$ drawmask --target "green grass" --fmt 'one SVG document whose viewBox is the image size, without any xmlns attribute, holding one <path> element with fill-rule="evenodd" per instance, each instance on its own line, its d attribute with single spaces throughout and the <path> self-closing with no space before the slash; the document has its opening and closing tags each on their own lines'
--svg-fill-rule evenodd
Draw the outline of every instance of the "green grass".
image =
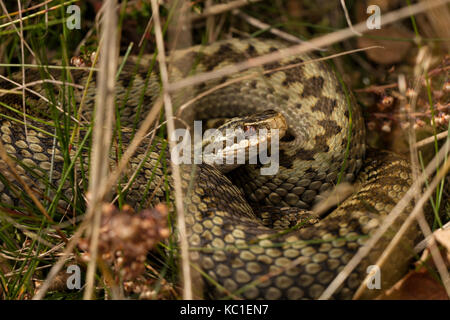
<svg viewBox="0 0 450 320">
<path fill-rule="evenodd" d="M 35 129 L 55 139 L 58 143 L 65 161 L 60 185 L 52 185 L 46 176 L 42 180 L 47 187 L 46 193 L 51 190 L 55 193 L 53 198 L 43 202 L 47 214 L 59 223 L 53 223 L 44 218 L 26 195 L 20 191 L 18 195 L 26 206 L 17 208 L 8 206 L 1 211 L 3 219 L 0 237 L 2 246 L 2 252 L 15 256 L 24 258 L 9 266 L 19 274 L 13 277 L 5 277 L 6 272 L 0 272 L 1 285 L 4 299 L 19 299 L 24 298 L 24 293 L 33 294 L 32 281 L 32 276 L 45 279 L 45 274 L 36 272 L 37 267 L 49 267 L 56 262 L 56 256 L 49 261 L 41 260 L 38 256 L 60 243 L 61 239 L 56 239 L 48 229 L 70 220 L 58 210 L 58 201 L 65 196 L 62 193 L 64 181 L 69 181 L 74 194 L 79 196 L 71 202 L 69 198 L 64 200 L 72 203 L 72 214 L 79 217 L 83 215 L 85 208 L 82 196 L 88 188 L 86 183 L 80 187 L 76 185 L 74 166 L 78 166 L 82 179 L 86 181 L 89 166 L 85 166 L 83 155 L 90 153 L 90 143 L 93 126 L 92 122 L 83 127 L 75 126 L 69 116 L 79 119 L 78 106 L 75 101 L 73 87 L 64 85 L 60 90 L 60 94 L 56 95 L 51 85 L 46 85 L 46 95 L 50 102 L 49 119 L 42 119 L 37 116 L 27 115 L 28 121 L 34 120 L 39 123 L 48 125 L 51 132 L 29 125 L 28 129 Z M 70 70 L 77 68 L 67 67 L 69 59 L 74 48 L 74 42 L 66 27 L 64 19 L 58 19 L 59 14 L 64 15 L 64 11 L 60 12 L 56 10 L 50 12 L 49 30 L 45 29 L 42 15 L 31 15 L 24 23 L 28 41 L 39 60 L 44 65 L 52 64 L 47 59 L 48 51 L 56 52 L 56 57 L 62 57 L 63 68 L 62 78 L 72 82 Z M 17 63 L 24 65 L 14 58 L 19 56 L 19 41 L 12 41 L 7 60 L 2 60 L 9 69 L 8 73 L 12 72 L 10 67 Z M 2 106 L 15 113 L 14 117 L 2 113 L 3 117 L 23 124 L 23 114 L 20 106 L 8 106 L 2 103 Z M 53 299 L 79 299 L 81 294 L 68 291 L 67 295 L 59 293 L 49 293 L 48 298 Z M 22 248 L 23 244 L 27 237 L 27 229 L 46 241 L 47 245 L 35 240 L 28 245 Z M 77 226 L 70 223 L 60 230 L 70 238 Z M 121 128 L 119 123 L 115 130 L 119 145 L 119 160 L 123 151 L 121 143 Z M 50 48 L 41 45 L 42 39 L 46 39 L 49 43 L 59 42 L 58 46 Z M 66 113 L 62 116 L 56 108 L 58 100 Z M 30 176 L 33 171 L 22 163 L 18 162 Z M 42 78 L 48 78 L 47 71 L 40 67 Z M 0 179 L 7 188 L 8 183 L 2 174 Z M 118 185 L 119 200 L 125 198 Z M 11 36 L 16 37 L 14 33 L 6 32 L 1 37 Z M 10 223 L 11 219 L 23 229 L 19 229 Z M 76 150 L 74 157 L 70 158 L 70 150 Z M 63 11 L 67 1 L 60 6 Z M 118 76 L 123 68 L 119 67 Z M 122 109 L 118 108 L 117 116 Z M 11 213 L 18 212 L 17 216 Z M 120 200 L 119 206 L 123 204 Z"/>
<path fill-rule="evenodd" d="M 445 184 L 445 178 L 443 178 L 440 183 L 436 190 L 435 195 L 435 199 L 430 198 L 430 203 L 432 207 L 434 214 L 435 219 L 433 225 L 433 230 L 444 226 L 440 217 L 442 211 L 441 207 L 443 199 L 443 195 Z M 437 138 L 436 114 L 433 101 L 431 84 L 428 73 L 428 70 L 425 70 L 424 76 L 425 80 L 425 85 L 428 101 L 430 107 L 431 115 L 431 123 L 434 139 L 434 150 L 436 156 L 439 151 L 438 139 Z M 420 39 L 422 38 L 419 32 L 419 29 L 415 17 L 412 15 L 410 16 L 411 22 L 416 38 Z M 421 152 L 419 152 L 420 162 L 421 168 L 424 172 L 424 164 Z M 450 138 L 450 122 L 447 130 L 448 134 L 448 138 Z M 418 41 L 417 45 L 419 49 L 423 46 Z M 437 166 L 436 171 L 437 175 L 441 166 Z M 411 4 L 410 0 L 406 0 L 409 7 Z M 427 180 L 426 184 L 427 188 L 429 183 Z M 444 159 L 447 160 L 447 157 Z"/>
<path fill-rule="evenodd" d="M 63 242 L 56 228 L 68 239 L 74 234 L 87 208 L 83 196 L 88 188 L 87 181 L 89 174 L 90 144 L 93 122 L 76 125 L 70 117 L 80 120 L 80 105 L 76 102 L 74 88 L 64 84 L 56 94 L 51 84 L 46 84 L 45 96 L 50 100 L 48 117 L 27 112 L 27 121 L 45 125 L 43 129 L 28 123 L 28 128 L 42 132 L 59 144 L 64 161 L 59 185 L 49 182 L 52 172 L 45 172 L 44 178 L 40 178 L 25 164 L 17 160 L 16 165 L 22 167 L 29 175 L 41 180 L 45 186 L 44 195 L 54 194 L 53 198 L 43 199 L 42 204 L 51 220 L 45 217 L 28 195 L 17 187 L 10 185 L 4 174 L 0 173 L 0 183 L 15 191 L 22 204 L 16 207 L 0 202 L 0 299 L 27 299 L 35 293 L 34 280 L 45 280 L 48 270 L 56 263 L 58 256 L 53 253 L 42 256 Z M 11 24 L 4 16 L 0 16 L 0 67 L 8 77 L 19 70 L 21 66 L 38 70 L 42 79 L 48 79 L 55 58 L 62 62 L 61 80 L 72 81 L 72 73 L 77 67 L 69 66 L 70 58 L 89 28 L 94 28 L 92 7 L 89 11 L 86 4 L 83 9 L 91 13 L 86 17 L 81 31 L 67 30 L 65 7 L 76 1 L 52 1 L 47 24 L 41 8 L 36 11 L 24 13 L 24 36 L 37 58 L 36 65 L 20 61 L 20 41 L 15 31 L 9 28 Z M 306 40 L 338 29 L 324 23 L 310 23 L 306 14 L 303 21 L 285 14 L 286 9 L 261 2 L 242 10 L 271 25 Z M 163 286 L 166 281 L 174 287 L 178 286 L 178 267 L 179 253 L 176 232 L 172 232 L 169 241 L 160 244 L 145 263 L 157 269 L 157 273 L 147 271 L 146 276 L 156 280 L 152 289 L 163 297 Z M 124 1 L 120 10 L 119 29 L 126 30 L 126 21 L 138 20 L 137 34 L 141 36 L 150 13 L 148 5 L 144 6 L 141 12 Z M 124 64 L 130 54 L 137 55 L 139 64 L 144 54 L 154 51 L 153 29 L 140 48 L 122 35 Z M 443 224 L 438 218 L 441 210 L 447 210 L 447 221 L 450 217 L 450 204 L 443 204 L 444 180 L 430 201 L 436 216 L 435 228 Z M 118 120 L 114 129 L 114 141 L 117 145 L 117 160 L 121 159 L 125 148 L 120 115 L 125 103 L 117 104 L 115 112 Z M 10 105 L 0 102 L 0 117 L 23 124 L 22 105 Z M 236 19 L 228 19 L 220 35 L 225 36 L 229 27 L 241 28 L 250 35 L 267 37 L 269 29 L 257 30 Z M 344 69 L 339 65 L 334 68 L 349 98 L 344 71 L 360 68 L 350 55 L 340 59 Z M 52 291 L 47 293 L 45 299 L 82 299 L 82 291 Z M 170 204 L 167 155 L 161 152 L 158 162 L 162 164 L 165 177 L 164 189 L 166 202 Z M 120 185 L 131 177 L 122 177 L 115 189 L 118 195 L 117 206 L 122 207 L 126 202 L 127 193 Z M 150 185 L 155 175 L 156 166 L 149 179 L 137 211 L 145 207 L 150 193 Z M 94 31 L 81 51 L 95 50 L 98 43 L 98 35 Z M 161 12 L 165 20 L 162 32 L 167 33 L 174 12 L 162 8 Z M 205 44 L 207 37 L 205 27 L 201 25 L 194 30 L 194 38 Z M 429 105 L 433 106 L 431 82 L 426 77 L 426 88 Z M 415 39 L 365 36 L 374 39 L 400 41 L 415 41 Z M 132 137 L 138 128 L 138 123 L 143 111 L 138 109 L 132 129 Z M 76 198 L 70 199 L 63 194 L 66 180 Z M 60 199 L 73 204 L 68 213 L 58 205 Z M 146 87 L 156 62 L 154 53 L 146 79 Z M 424 42 L 437 43 L 449 40 L 438 38 L 420 38 Z M 171 231 L 176 231 L 175 216 L 169 215 L 169 226 Z M 105 286 L 95 294 L 101 300 L 109 289 Z M 158 129 L 157 136 L 163 139 L 166 135 L 165 125 Z M 435 111 L 431 109 L 433 133 L 436 137 Z M 413 29 L 418 37 L 420 27 L 412 17 Z M 144 89 L 139 99 L 139 108 L 143 108 Z M 329 50 L 344 51 L 343 46 L 339 44 Z M 125 102 L 129 96 L 133 77 L 125 94 Z M 234 295 L 241 293 L 249 287 L 245 287 L 229 294 Z M 102 283 L 102 273 L 97 271 L 98 284 Z M 57 110 L 58 101 L 64 109 L 64 114 Z M 193 9 L 199 11 L 202 7 L 195 2 Z M 122 63 L 117 72 L 118 78 L 123 70 Z M 164 113 L 160 112 L 160 123 L 164 119 Z M 438 150 L 437 139 L 434 145 L 434 152 Z M 80 253 L 77 249 L 74 254 L 80 259 Z M 26 50 L 25 54 L 28 58 L 32 55 Z M 213 285 L 221 286 L 210 279 Z M 340 28 L 346 27 L 344 20 Z M 366 60 L 362 52 L 359 57 Z M 347 155 L 350 142 L 348 138 Z M 74 173 L 78 169 L 79 177 Z M 154 149 L 151 145 L 148 152 Z M 13 271 L 13 276 L 7 275 Z"/>
</svg>

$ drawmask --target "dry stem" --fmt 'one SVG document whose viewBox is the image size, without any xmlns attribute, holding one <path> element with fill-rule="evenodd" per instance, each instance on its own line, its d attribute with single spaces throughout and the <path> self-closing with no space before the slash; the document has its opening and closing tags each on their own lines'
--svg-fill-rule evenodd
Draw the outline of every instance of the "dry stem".
<svg viewBox="0 0 450 320">
<path fill-rule="evenodd" d="M 244 70 L 280 60 L 284 58 L 302 53 L 308 52 L 317 47 L 324 47 L 345 40 L 354 36 L 354 33 L 349 27 L 311 40 L 305 43 L 289 47 L 272 53 L 249 59 L 243 62 L 228 66 L 215 71 L 200 73 L 196 75 L 188 77 L 173 83 L 168 87 L 169 93 L 186 87 L 202 83 L 207 81 L 224 77 Z M 405 18 L 444 4 L 450 2 L 450 0 L 436 0 L 425 3 L 421 3 L 405 7 L 401 9 L 387 13 L 383 17 L 380 24 L 386 25 Z M 361 22 L 354 26 L 354 30 L 361 32 L 368 32 L 366 22 Z"/>
<path fill-rule="evenodd" d="M 180 169 L 177 163 L 179 163 L 176 153 L 171 156 L 174 185 L 176 209 L 177 213 L 177 222 L 180 239 L 183 282 L 183 298 L 186 300 L 192 300 L 192 285 L 189 258 L 189 245 L 187 240 L 186 227 L 184 212 L 183 197 L 181 183 Z M 155 33 L 158 50 L 158 57 L 160 69 L 160 73 L 163 86 L 163 96 L 165 108 L 170 149 L 174 149 L 176 145 L 174 140 L 170 138 L 175 130 L 171 98 L 167 89 L 169 84 L 167 68 L 165 57 L 164 42 L 160 22 L 159 11 L 159 7 L 156 0 L 152 0 L 151 2 L 155 26 Z"/>
<path fill-rule="evenodd" d="M 109 149 L 112 133 L 112 128 L 115 105 L 115 85 L 117 62 L 118 58 L 117 51 L 117 16 L 115 8 L 116 4 L 116 0 L 106 0 L 103 5 L 105 9 L 102 21 L 101 33 L 103 40 L 100 49 L 100 66 L 99 79 L 97 85 L 98 89 L 98 93 L 96 97 L 96 104 L 95 123 L 93 132 L 92 165 L 90 173 L 89 188 L 88 217 L 92 211 L 94 218 L 90 227 L 89 233 L 91 238 L 90 247 L 90 260 L 88 266 L 86 278 L 86 287 L 84 293 L 84 299 L 91 299 L 93 293 L 98 250 L 98 240 L 101 217 L 101 204 L 104 196 L 100 194 L 101 186 L 106 182 L 107 178 L 109 158 L 104 156 L 109 154 Z"/>
</svg>

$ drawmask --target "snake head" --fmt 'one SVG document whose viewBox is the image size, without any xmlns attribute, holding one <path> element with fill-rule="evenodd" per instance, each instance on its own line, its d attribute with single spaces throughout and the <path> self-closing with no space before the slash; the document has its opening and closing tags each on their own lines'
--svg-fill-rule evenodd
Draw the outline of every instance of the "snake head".
<svg viewBox="0 0 450 320">
<path fill-rule="evenodd" d="M 214 165 L 223 172 L 227 172 L 244 163 L 254 163 L 250 160 L 256 161 L 256 157 L 262 152 L 267 152 L 267 148 L 271 145 L 274 139 L 280 140 L 285 134 L 287 129 L 287 122 L 282 114 L 273 110 L 268 110 L 248 116 L 233 118 L 218 128 L 205 131 L 202 143 L 203 162 Z"/>
</svg>

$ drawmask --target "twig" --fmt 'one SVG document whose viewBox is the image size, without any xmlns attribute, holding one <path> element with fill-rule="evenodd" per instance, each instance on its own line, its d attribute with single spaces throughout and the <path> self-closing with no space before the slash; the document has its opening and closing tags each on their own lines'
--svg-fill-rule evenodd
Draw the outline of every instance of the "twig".
<svg viewBox="0 0 450 320">
<path fill-rule="evenodd" d="M 420 242 L 415 246 L 414 251 L 415 254 L 419 254 L 422 251 L 427 247 L 429 246 L 431 241 L 435 241 L 435 237 L 433 237 L 430 235 Z M 447 222 L 446 224 L 442 226 L 443 227 L 439 229 L 434 231 L 434 233 L 438 231 L 439 230 L 446 230 L 450 229 L 450 222 Z"/>
<path fill-rule="evenodd" d="M 215 19 L 214 15 L 211 15 L 206 18 L 206 28 L 208 40 L 208 43 L 212 43 L 214 41 L 213 36 L 214 38 L 214 31 Z M 211 8 L 212 4 L 212 0 L 206 0 L 205 7 L 206 8 L 205 11 L 209 10 Z"/>
<path fill-rule="evenodd" d="M 11 218 L 0 209 L 0 219 L 4 219 L 5 220 L 16 228 L 22 231 L 24 235 L 43 244 L 44 245 L 50 247 L 53 245 L 49 242 L 41 237 L 37 234 L 29 230 L 24 226 L 18 223 L 13 219 Z M 28 258 L 23 258 L 22 261 L 24 261 Z"/>
<path fill-rule="evenodd" d="M 368 50 L 378 48 L 381 46 L 372 46 L 370 47 L 356 49 L 339 53 L 324 57 L 314 59 L 303 62 L 288 65 L 277 68 L 266 70 L 262 72 L 255 72 L 244 76 L 229 80 L 223 83 L 213 87 L 199 94 L 195 97 L 182 105 L 178 108 L 177 115 L 178 116 L 188 107 L 200 99 L 220 89 L 230 85 L 234 83 L 240 82 L 244 80 L 250 79 L 258 76 L 272 73 L 293 68 L 310 63 L 322 61 L 335 58 L 341 56 L 354 53 Z"/>
<path fill-rule="evenodd" d="M 226 20 L 226 16 L 221 14 L 220 19 L 216 27 L 214 34 L 213 33 L 212 38 L 214 41 L 218 38 L 224 24 Z"/>
<path fill-rule="evenodd" d="M 99 71 L 99 69 L 90 67 L 85 67 L 65 66 L 52 65 L 36 64 L 14 64 L 10 63 L 6 64 L 2 63 L 1 65 L 0 63 L 0 67 L 21 67 L 22 65 L 26 67 L 33 68 L 55 69 L 59 70 L 63 69 L 68 70 L 83 70 L 88 71 L 92 70 L 95 71 Z"/>
<path fill-rule="evenodd" d="M 183 196 L 182 192 L 180 170 L 178 165 L 178 155 L 175 153 L 171 156 L 173 175 L 177 216 L 177 221 L 180 239 L 182 264 L 183 286 L 183 298 L 186 300 L 192 300 L 192 285 L 189 260 L 189 245 L 187 240 L 186 225 L 184 214 Z M 176 146 L 175 141 L 171 138 L 175 128 L 173 117 L 172 102 L 168 90 L 168 75 L 165 57 L 164 45 L 159 14 L 159 7 L 156 0 L 151 0 L 151 4 L 155 23 L 154 27 L 158 52 L 158 58 L 160 69 L 160 73 L 163 86 L 163 96 L 165 108 L 170 149 L 173 150 Z"/>
<path fill-rule="evenodd" d="M 77 231 L 73 235 L 57 262 L 51 268 L 47 277 L 36 293 L 32 299 L 35 300 L 40 300 L 42 299 L 52 283 L 53 279 L 57 276 L 59 272 L 64 265 L 66 261 L 71 259 L 69 256 L 77 244 L 81 236 L 86 229 L 89 225 L 91 220 L 89 216 L 86 216 L 86 218 L 81 224 Z"/>
<path fill-rule="evenodd" d="M 99 193 L 102 185 L 106 182 L 108 170 L 108 160 L 105 165 L 105 154 L 109 154 L 109 148 L 112 135 L 113 111 L 115 108 L 115 84 L 117 63 L 118 59 L 117 42 L 117 27 L 116 0 L 106 0 L 103 5 L 105 9 L 102 21 L 101 36 L 103 39 L 100 49 L 100 66 L 99 79 L 97 83 L 98 93 L 96 97 L 96 105 L 95 122 L 93 132 L 93 139 L 91 169 L 89 181 L 89 190 L 88 215 L 93 212 L 93 220 L 89 231 L 91 239 L 90 244 L 90 259 L 87 270 L 86 281 L 86 286 L 83 298 L 88 300 L 92 298 L 95 279 L 95 272 L 97 264 L 99 235 L 100 231 L 101 213 L 101 204 L 104 196 Z"/>
<path fill-rule="evenodd" d="M 371 92 L 377 93 L 379 94 L 384 92 L 387 89 L 396 88 L 398 85 L 398 83 L 391 83 L 393 84 L 381 85 L 372 85 L 368 87 L 360 89 L 356 89 L 352 91 L 357 92 L 364 92 L 373 93 Z"/>
<path fill-rule="evenodd" d="M 107 182 L 104 184 L 99 192 L 99 196 L 104 197 L 106 193 L 110 190 L 112 186 L 117 180 L 126 167 L 137 148 L 142 141 L 151 125 L 159 114 L 162 106 L 162 100 L 158 98 L 150 112 L 146 117 L 138 131 L 136 132 L 135 136 L 124 153 L 118 165 L 115 169 L 109 176 Z M 72 252 L 81 236 L 91 222 L 93 214 L 93 212 L 88 212 L 85 216 L 85 218 L 68 243 L 66 248 L 57 262 L 51 269 L 46 279 L 33 298 L 33 300 L 38 300 L 42 299 L 49 288 L 53 280 L 64 265 L 65 261 L 69 259 L 68 255 Z"/>
<path fill-rule="evenodd" d="M 415 143 L 415 147 L 418 148 L 419 148 L 430 143 L 434 143 L 436 139 L 439 140 L 440 140 L 448 136 L 450 134 L 446 131 L 440 133 L 435 136 L 431 136 L 420 141 Z"/>
<path fill-rule="evenodd" d="M 25 83 L 24 85 L 20 85 L 18 84 L 17 88 L 15 88 L 7 90 L 3 90 L 0 92 L 9 93 L 15 93 L 17 90 L 33 86 L 40 84 L 47 83 L 56 84 L 61 86 L 68 85 L 78 89 L 82 89 L 85 88 L 81 85 L 74 83 L 56 80 L 48 79 L 41 79 L 43 80 L 38 80 L 31 82 Z M 7 80 L 9 79 L 5 77 L 0 75 L 3 79 Z M 40 96 L 41 99 L 44 96 Z"/>
<path fill-rule="evenodd" d="M 121 188 L 121 192 L 123 193 L 127 191 L 129 187 L 133 184 L 135 178 L 142 168 L 142 166 L 146 160 L 146 157 L 143 157 L 137 165 L 136 170 L 132 173 L 125 186 Z M 147 154 L 151 147 L 155 136 L 158 129 L 164 125 L 166 123 L 162 123 L 160 124 L 155 126 L 155 128 L 150 132 L 149 132 L 147 136 L 150 136 L 149 141 L 145 144 L 147 144 L 147 147 L 144 154 Z M 115 203 L 119 198 L 121 194 L 117 194 L 114 199 L 113 198 L 110 202 L 111 204 Z M 165 179 L 161 179 L 162 182 Z"/>
<path fill-rule="evenodd" d="M 79 85 L 71 83 L 64 82 L 53 80 L 47 79 L 43 79 L 45 80 L 39 80 L 34 82 L 30 82 L 26 84 L 25 85 L 25 89 L 31 93 L 42 99 L 47 103 L 51 103 L 48 99 L 37 92 L 28 88 L 28 86 L 32 86 L 36 84 L 43 83 L 49 83 L 60 84 L 62 85 L 67 84 L 73 86 L 77 88 L 79 87 Z M 22 89 L 23 86 L 16 82 L 7 78 L 4 76 L 0 75 L 0 78 L 12 83 L 17 86 L 17 88 L 9 90 L 0 90 L 0 96 L 1 96 L 5 93 L 15 93 L 15 89 L 16 90 Z M 80 123 L 77 119 L 70 115 L 59 106 L 58 105 L 54 107 L 59 111 L 67 116 L 70 116 L 71 120 L 75 121 L 76 123 Z"/>
<path fill-rule="evenodd" d="M 345 14 L 346 19 L 349 27 L 355 35 L 360 36 L 362 36 L 362 33 L 359 32 L 354 29 L 348 12 L 345 2 L 345 0 L 341 0 L 341 5 Z"/>
<path fill-rule="evenodd" d="M 151 27 L 153 20 L 153 16 L 151 16 L 148 22 L 141 38 L 139 42 L 138 47 L 141 47 L 145 38 L 147 35 Z"/>
<path fill-rule="evenodd" d="M 418 168 L 420 168 L 417 153 L 417 149 L 415 144 L 416 140 L 416 134 L 413 125 L 413 120 L 410 116 L 410 124 L 408 132 L 408 140 L 410 148 L 411 163 L 413 180 L 416 180 L 419 176 Z M 442 257 L 438 249 L 437 249 L 435 241 L 430 241 L 430 251 L 433 259 L 437 267 L 443 281 L 445 287 L 450 297 L 449 277 Z M 417 213 L 415 216 L 421 230 L 425 237 L 432 237 L 432 233 L 424 215 L 422 205 L 419 206 L 421 199 L 418 192 L 414 195 L 416 205 L 413 211 L 417 209 Z M 417 64 L 415 68 L 415 77 L 416 79 L 414 89 L 415 92 L 419 92 L 421 84 L 420 78 L 427 73 L 430 59 L 429 55 L 419 54 L 422 58 Z M 377 266 L 382 266 L 397 246 L 403 234 L 403 233 L 399 231 L 388 246 L 386 247 L 381 256 L 376 263 Z M 368 279 L 372 276 L 372 274 L 368 274 L 358 289 L 353 298 L 358 299 L 363 293 L 365 291 Z M 398 82 L 401 95 L 406 96 L 406 82 L 404 76 L 400 76 Z M 417 103 L 417 95 L 412 97 L 410 104 L 410 111 L 414 113 Z M 431 196 L 432 191 L 435 187 L 429 186 L 427 192 Z M 409 229 L 406 226 L 404 232 Z M 428 199 L 428 195 L 425 199 Z"/>
<path fill-rule="evenodd" d="M 318 299 L 328 299 L 339 287 L 359 263 L 370 251 L 376 243 L 403 211 L 416 194 L 420 193 L 423 184 L 426 180 L 447 156 L 449 149 L 450 141 L 448 138 L 445 144 L 438 153 L 428 165 L 423 173 L 417 179 L 403 197 L 391 211 L 388 216 L 384 219 L 383 223 L 376 231 L 364 246 L 359 249 L 358 251 L 322 294 Z M 413 211 L 404 222 L 399 230 L 383 253 L 377 263 L 384 261 L 390 251 L 398 242 L 401 237 L 408 229 L 413 220 L 421 213 L 422 207 L 431 195 L 433 190 L 444 176 L 450 165 L 448 161 L 438 173 L 429 187 L 416 205 Z M 448 292 L 449 288 L 448 272 L 444 270 L 438 269 L 443 279 L 446 283 L 445 285 Z M 425 225 L 419 220 L 419 222 L 426 232 L 428 231 Z M 355 296 L 358 296 L 361 286 Z"/>
<path fill-rule="evenodd" d="M 36 57 L 33 51 L 26 41 L 24 40 L 23 35 L 17 28 L 13 23 L 13 26 L 15 31 L 19 36 L 23 42 L 23 43 L 27 48 L 33 57 L 36 59 Z M 4 4 L 3 0 L 0 0 L 0 4 L 3 10 L 8 18 L 11 22 L 13 21 L 7 10 L 5 5 Z M 16 22 L 20 21 L 21 23 L 27 18 L 21 18 L 21 19 L 14 21 Z M 21 62 L 24 63 L 24 61 Z M 0 28 L 2 27 L 1 25 Z M 4 24 L 3 26 L 5 26 Z"/>
<path fill-rule="evenodd" d="M 5 149 L 2 141 L 0 139 L 0 157 L 7 165 L 10 169 L 10 171 L 16 180 L 18 182 L 21 184 L 27 194 L 31 199 L 38 209 L 49 222 L 56 224 L 55 222 L 48 213 L 40 201 L 36 197 L 30 187 L 22 178 L 18 173 L 14 164 L 8 155 Z M 67 238 L 56 225 L 55 229 L 59 236 L 67 243 Z"/>
<path fill-rule="evenodd" d="M 152 123 L 154 123 L 162 108 L 162 99 L 158 98 L 155 102 L 152 108 L 142 123 L 142 124 L 122 156 L 119 163 L 109 176 L 107 181 L 102 185 L 98 197 L 102 198 L 111 190 L 112 186 L 116 183 L 122 172 L 123 172 L 137 148 L 139 146 L 146 135 Z M 46 279 L 33 298 L 33 300 L 38 300 L 42 299 L 49 288 L 53 280 L 64 265 L 65 261 L 69 259 L 68 255 L 72 252 L 81 236 L 86 229 L 90 224 L 93 216 L 93 212 L 88 212 L 84 217 L 83 221 L 68 243 L 66 248 L 58 260 L 56 264 L 53 265 Z"/>
<path fill-rule="evenodd" d="M 444 166 L 434 178 L 424 194 L 422 196 L 416 204 L 413 210 L 409 215 L 390 243 L 386 248 L 376 263 L 376 265 L 380 265 L 384 263 L 393 249 L 399 242 L 410 226 L 420 215 L 423 207 L 438 185 L 450 169 L 450 161 L 447 161 Z M 435 243 L 435 240 L 433 235 L 427 224 L 424 226 L 419 219 L 419 223 L 421 227 L 426 227 L 422 229 L 425 236 L 431 239 L 430 248 L 431 253 L 440 274 L 448 296 L 450 297 L 450 280 L 448 271 Z M 364 284 L 370 275 L 369 274 L 363 282 Z M 356 297 L 359 293 L 358 291 L 355 295 Z M 448 142 L 447 147 L 448 149 Z"/>
<path fill-rule="evenodd" d="M 345 40 L 354 36 L 353 32 L 349 27 L 311 40 L 305 43 L 289 47 L 278 51 L 254 58 L 210 72 L 206 72 L 191 76 L 170 84 L 168 90 L 171 92 L 207 81 L 224 77 L 234 73 L 280 60 L 287 57 L 310 51 L 317 47 L 323 47 Z M 410 6 L 385 14 L 381 22 L 382 25 L 386 25 L 410 16 L 450 2 L 450 0 L 436 0 L 425 3 L 420 3 Z M 354 26 L 355 31 L 364 32 L 368 31 L 365 21 Z"/>
<path fill-rule="evenodd" d="M 33 10 L 43 6 L 47 7 L 48 3 L 52 2 L 54 0 L 48 0 L 46 1 L 45 1 L 36 5 L 29 7 L 28 8 L 21 11 L 22 14 Z M 19 11 L 11 13 L 8 14 L 12 17 L 13 16 L 19 15 Z M 5 16 L 0 16 L 0 19 L 4 17 Z"/>
<path fill-rule="evenodd" d="M 203 13 L 199 14 L 195 14 L 191 15 L 191 20 L 194 21 L 208 17 L 208 16 L 220 14 L 252 3 L 260 2 L 262 0 L 235 0 L 237 1 L 232 1 L 227 3 L 214 5 L 206 9 Z"/>
<path fill-rule="evenodd" d="M 321 300 L 329 299 L 331 296 L 341 285 L 359 263 L 370 251 L 382 236 L 408 205 L 413 198 L 415 194 L 420 193 L 423 184 L 426 180 L 435 170 L 437 166 L 441 163 L 448 153 L 448 148 L 450 144 L 450 140 L 447 140 L 446 143 L 439 152 L 428 165 L 425 170 L 413 184 L 404 196 L 384 219 L 382 224 L 369 239 L 364 246 L 362 246 L 326 289 L 319 298 Z M 400 231 L 407 228 L 406 222 L 411 218 L 412 214 L 411 214 L 402 226 L 397 234 L 400 234 Z M 438 175 L 441 176 L 444 170 L 441 170 Z M 394 243 L 393 239 L 390 244 Z"/>
<path fill-rule="evenodd" d="M 23 118 L 25 131 L 25 135 L 27 142 L 28 140 L 28 132 L 26 114 L 26 100 L 25 85 L 26 81 L 25 76 L 25 68 L 22 64 L 21 70 L 22 74 L 22 98 Z M 20 37 L 21 61 L 23 65 L 25 62 L 24 46 L 23 25 L 22 16 L 21 1 L 17 0 L 19 15 L 19 23 Z"/>
<path fill-rule="evenodd" d="M 448 7 L 442 7 L 440 8 L 431 10 L 427 12 L 427 16 L 428 20 L 436 35 L 440 38 L 450 38 L 450 29 L 448 24 L 450 19 L 450 11 Z M 450 50 L 450 43 L 447 41 L 443 41 L 442 46 L 449 50 Z M 419 0 L 425 2 L 429 0 Z"/>
<path fill-rule="evenodd" d="M 21 20 L 24 21 L 30 19 L 39 15 L 47 13 L 49 11 L 56 10 L 56 9 L 69 4 L 72 3 L 79 1 L 80 0 L 72 0 L 65 2 L 66 3 L 56 5 L 47 9 L 42 10 L 32 14 L 28 15 Z M 18 24 L 20 19 L 16 20 L 12 20 L 4 7 L 2 6 L 6 14 L 9 18 L 10 22 L 0 25 L 0 29 L 8 26 L 12 24 L 15 29 L 15 25 L 17 22 Z"/>
<path fill-rule="evenodd" d="M 253 17 L 252 17 L 237 9 L 233 11 L 233 14 L 236 15 L 240 17 L 249 23 L 249 24 L 262 30 L 269 30 L 269 32 L 281 38 L 290 42 L 297 43 L 303 43 L 307 42 L 297 37 L 276 28 L 270 26 L 270 25 L 263 22 Z M 318 48 L 317 46 L 316 50 L 322 51 L 326 51 L 326 49 Z"/>
</svg>

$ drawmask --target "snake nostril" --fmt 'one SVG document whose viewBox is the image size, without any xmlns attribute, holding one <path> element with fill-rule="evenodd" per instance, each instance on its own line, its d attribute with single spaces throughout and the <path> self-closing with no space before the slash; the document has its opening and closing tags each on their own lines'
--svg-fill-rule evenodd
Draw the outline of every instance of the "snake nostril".
<svg viewBox="0 0 450 320">
<path fill-rule="evenodd" d="M 283 142 L 291 142 L 295 140 L 295 137 L 289 129 L 281 140 Z"/>
</svg>

